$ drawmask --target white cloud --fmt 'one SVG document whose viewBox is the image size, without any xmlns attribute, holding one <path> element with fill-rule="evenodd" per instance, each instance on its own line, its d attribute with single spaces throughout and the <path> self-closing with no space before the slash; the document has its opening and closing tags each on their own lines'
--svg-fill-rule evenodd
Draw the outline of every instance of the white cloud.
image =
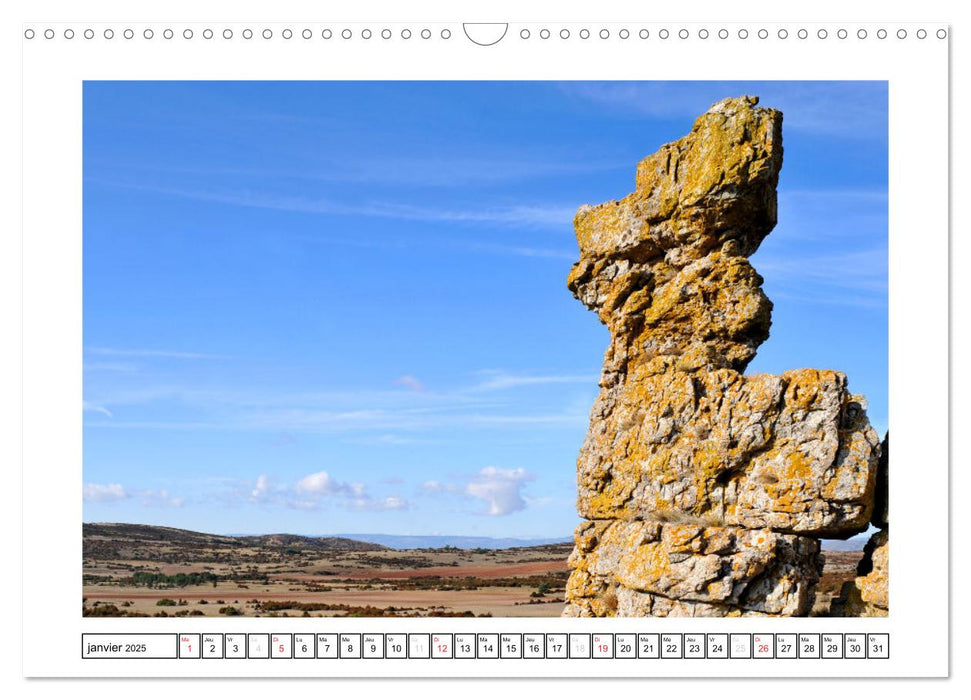
<svg viewBox="0 0 971 700">
<path fill-rule="evenodd" d="M 490 466 L 485 468 L 462 483 L 452 484 L 432 480 L 424 482 L 420 487 L 421 491 L 427 494 L 440 494 L 444 493 L 459 494 L 485 501 L 488 505 L 487 514 L 491 516 L 501 516 L 524 510 L 529 503 L 522 491 L 527 482 L 534 480 L 533 475 L 523 468 L 507 469 Z"/>
<path fill-rule="evenodd" d="M 261 474 L 258 477 L 250 494 L 249 501 L 256 503 L 263 502 L 269 499 L 275 489 L 269 477 Z"/>
<path fill-rule="evenodd" d="M 383 499 L 375 499 L 365 496 L 353 499 L 346 505 L 355 510 L 375 511 L 398 510 L 408 509 L 410 505 L 407 501 L 396 496 L 390 496 Z"/>
<path fill-rule="evenodd" d="M 338 485 L 325 470 L 316 473 L 308 475 L 299 480 L 296 485 L 296 490 L 304 493 L 327 495 L 335 493 L 338 489 Z"/>
<path fill-rule="evenodd" d="M 142 505 L 148 507 L 173 507 L 177 508 L 184 505 L 184 499 L 179 497 L 173 497 L 166 489 L 158 490 L 154 490 L 149 489 L 138 492 Z"/>
<path fill-rule="evenodd" d="M 357 482 L 343 482 L 336 479 L 326 471 L 319 471 L 302 477 L 291 486 L 284 485 L 274 486 L 269 478 L 263 475 L 259 476 L 250 501 L 258 503 L 269 502 L 300 510 L 313 510 L 323 507 L 326 503 L 331 502 L 347 508 L 359 510 L 400 510 L 408 507 L 408 503 L 397 496 L 392 496 L 382 499 L 370 495 L 365 484 Z"/>
<path fill-rule="evenodd" d="M 294 489 L 299 493 L 314 497 L 336 496 L 340 495 L 359 498 L 366 496 L 366 489 L 363 483 L 351 482 L 341 482 L 334 479 L 327 471 L 320 471 L 301 478 L 295 485 Z"/>
<path fill-rule="evenodd" d="M 526 509 L 526 504 L 521 492 L 525 482 L 532 480 L 532 475 L 522 468 L 514 469 L 503 469 L 489 466 L 483 469 L 466 487 L 466 493 L 474 497 L 487 501 L 489 505 L 488 515 L 501 516 Z"/>
<path fill-rule="evenodd" d="M 126 489 L 119 483 L 104 484 L 84 483 L 82 492 L 83 500 L 87 502 L 111 502 L 135 497 L 140 499 L 141 505 L 148 507 L 181 507 L 185 502 L 183 498 L 174 496 L 164 489 L 159 490 L 149 489 L 130 491 Z"/>
<path fill-rule="evenodd" d="M 407 502 L 395 496 L 389 496 L 382 501 L 383 508 L 389 510 L 396 510 L 405 509 L 407 506 Z"/>
<path fill-rule="evenodd" d="M 464 487 L 443 483 L 435 480 L 431 480 L 425 482 L 419 487 L 421 491 L 431 494 L 444 493 L 460 493 L 464 492 Z"/>
<path fill-rule="evenodd" d="M 83 500 L 90 502 L 107 502 L 125 499 L 129 497 L 129 495 L 121 484 L 116 483 L 110 484 L 105 484 L 85 483 L 83 486 Z"/>
</svg>

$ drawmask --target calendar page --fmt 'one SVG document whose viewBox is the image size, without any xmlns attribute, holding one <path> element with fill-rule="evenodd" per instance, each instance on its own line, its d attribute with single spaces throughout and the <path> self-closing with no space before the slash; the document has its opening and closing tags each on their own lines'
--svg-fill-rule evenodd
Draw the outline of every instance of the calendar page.
<svg viewBox="0 0 971 700">
<path fill-rule="evenodd" d="M 22 25 L 24 674 L 31 677 L 906 677 L 948 675 L 948 57 L 951 27 L 943 21 L 721 21 L 716 19 L 575 18 L 332 16 L 319 12 L 283 20 L 25 17 Z"/>
</svg>

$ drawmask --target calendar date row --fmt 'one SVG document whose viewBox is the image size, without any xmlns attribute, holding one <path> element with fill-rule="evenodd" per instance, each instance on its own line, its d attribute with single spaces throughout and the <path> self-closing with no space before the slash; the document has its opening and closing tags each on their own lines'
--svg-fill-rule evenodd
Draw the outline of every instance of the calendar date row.
<svg viewBox="0 0 971 700">
<path fill-rule="evenodd" d="M 860 633 L 771 633 L 761 634 L 739 633 L 609 633 L 599 634 L 577 633 L 449 633 L 445 634 L 411 633 L 237 633 L 158 634 L 82 634 L 82 659 L 508 659 L 889 659 L 889 635 Z"/>
</svg>

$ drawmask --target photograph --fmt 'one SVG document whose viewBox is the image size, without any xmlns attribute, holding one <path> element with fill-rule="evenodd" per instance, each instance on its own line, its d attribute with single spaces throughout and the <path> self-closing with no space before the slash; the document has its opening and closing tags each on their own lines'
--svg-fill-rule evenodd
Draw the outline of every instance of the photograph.
<svg viewBox="0 0 971 700">
<path fill-rule="evenodd" d="M 885 81 L 84 81 L 82 89 L 83 498 L 81 615 L 85 617 L 884 617 L 889 615 L 889 83 Z"/>
</svg>

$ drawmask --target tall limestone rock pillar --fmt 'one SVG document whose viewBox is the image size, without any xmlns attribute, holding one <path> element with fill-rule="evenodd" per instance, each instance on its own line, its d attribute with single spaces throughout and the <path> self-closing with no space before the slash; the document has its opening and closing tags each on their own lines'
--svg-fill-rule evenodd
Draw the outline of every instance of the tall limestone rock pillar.
<svg viewBox="0 0 971 700">
<path fill-rule="evenodd" d="M 758 107 L 758 98 L 746 97 L 719 101 L 696 121 L 691 133 L 638 163 L 635 191 L 623 199 L 580 209 L 574 222 L 581 255 L 569 274 L 568 287 L 609 328 L 611 336 L 589 429 L 578 459 L 578 511 L 585 521 L 577 528 L 564 616 L 788 616 L 809 614 L 821 568 L 819 537 L 844 537 L 865 529 L 871 517 L 879 446 L 860 399 L 849 393 L 845 376 L 837 371 L 801 369 L 774 376 L 741 374 L 769 332 L 772 305 L 761 289 L 762 278 L 747 261 L 776 223 L 776 188 L 782 163 L 781 112 Z"/>
</svg>

